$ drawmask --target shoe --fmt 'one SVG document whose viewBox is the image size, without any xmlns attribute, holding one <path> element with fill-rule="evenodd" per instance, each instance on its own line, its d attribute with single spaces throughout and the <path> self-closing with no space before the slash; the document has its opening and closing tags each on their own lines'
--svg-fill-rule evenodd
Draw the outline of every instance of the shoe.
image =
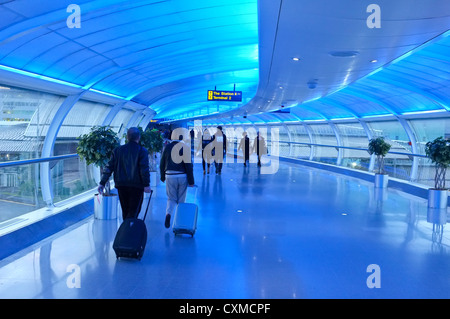
<svg viewBox="0 0 450 319">
<path fill-rule="evenodd" d="M 210 169 L 208 167 L 207 174 L 210 174 Z"/>
<path fill-rule="evenodd" d="M 165 223 L 165 227 L 168 228 L 170 227 L 170 222 L 171 216 L 170 214 L 166 214 Z"/>
<path fill-rule="evenodd" d="M 203 175 L 207 174 L 206 173 L 204 169 L 203 171 Z"/>
</svg>

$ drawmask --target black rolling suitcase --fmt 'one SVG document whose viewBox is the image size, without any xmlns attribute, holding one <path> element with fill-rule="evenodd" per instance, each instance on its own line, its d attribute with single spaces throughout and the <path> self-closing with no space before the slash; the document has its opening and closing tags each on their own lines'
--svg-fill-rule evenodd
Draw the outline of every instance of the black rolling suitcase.
<svg viewBox="0 0 450 319">
<path fill-rule="evenodd" d="M 137 215 L 136 218 L 128 218 L 123 221 L 118 230 L 113 244 L 113 248 L 116 254 L 117 259 L 120 257 L 133 258 L 141 260 L 144 252 L 147 240 L 147 229 L 144 221 L 145 221 L 153 191 L 151 191 L 145 213 L 144 218 L 140 220 Z"/>
</svg>

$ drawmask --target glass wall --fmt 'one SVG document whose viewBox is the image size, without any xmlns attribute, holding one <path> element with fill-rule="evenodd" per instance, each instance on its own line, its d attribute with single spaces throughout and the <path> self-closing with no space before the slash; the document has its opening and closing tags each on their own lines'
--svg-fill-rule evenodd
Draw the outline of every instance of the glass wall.
<svg viewBox="0 0 450 319">
<path fill-rule="evenodd" d="M 345 167 L 367 171 L 369 170 L 371 156 L 367 151 L 363 150 L 349 149 L 352 148 L 367 149 L 368 145 L 368 137 L 366 132 L 362 126 L 358 121 L 354 123 L 335 124 L 341 141 L 341 146 L 348 147 L 350 148 L 342 148 L 341 151 L 342 156 L 341 165 Z"/>
<path fill-rule="evenodd" d="M 41 151 L 50 126 L 57 111 L 67 97 L 18 88 L 0 85 L 0 163 L 22 160 L 38 159 L 42 157 Z M 18 218 L 23 214 L 34 211 L 47 205 L 43 200 L 41 189 L 41 164 L 37 163 L 0 167 L 0 228 L 10 223 L 9 219 Z M 60 128 L 53 147 L 53 156 L 75 154 L 79 136 L 89 132 L 92 126 L 100 125 L 113 106 L 84 100 L 79 100 L 71 109 L 65 118 Z M 76 156 L 68 158 L 50 162 L 51 187 L 54 204 L 66 199 L 95 188 L 99 179 L 99 169 L 92 166 L 88 166 Z M 118 114 L 112 124 L 116 131 L 126 126 L 134 111 L 127 109 L 123 109 Z"/>
<path fill-rule="evenodd" d="M 314 144 L 327 145 L 337 146 L 338 145 L 336 136 L 331 126 L 327 124 L 316 124 L 308 126 L 311 128 L 313 142 Z M 338 149 L 334 147 L 314 146 L 313 151 L 313 160 L 329 164 L 336 164 L 338 156 Z"/>
<path fill-rule="evenodd" d="M 370 134 L 374 137 L 383 136 L 391 145 L 391 149 L 385 159 L 385 169 L 391 177 L 419 183 L 428 186 L 434 186 L 435 167 L 428 158 L 424 157 L 425 153 L 425 143 L 441 136 L 450 138 L 450 117 L 446 113 L 444 117 L 426 119 L 420 118 L 405 120 L 404 124 L 396 120 L 366 119 L 367 131 L 360 122 L 339 122 L 334 124 L 334 128 L 327 123 L 321 122 L 291 122 L 279 125 L 269 124 L 258 124 L 243 126 L 238 124 L 224 126 L 232 135 L 227 135 L 229 143 L 239 143 L 243 130 L 247 131 L 252 144 L 257 130 L 267 130 L 269 153 L 271 153 L 270 129 L 279 129 L 279 156 L 316 161 L 346 167 L 363 171 L 370 171 L 371 157 L 367 150 Z M 417 153 L 413 154 L 412 142 L 406 130 L 408 125 L 416 142 Z M 417 166 L 417 176 L 411 176 L 414 161 Z M 206 126 L 213 135 L 216 130 L 216 125 Z M 374 162 L 373 172 L 377 167 L 378 163 Z M 447 174 L 449 184 L 450 186 L 450 174 Z"/>
<path fill-rule="evenodd" d="M 295 144 L 298 143 L 311 143 L 309 134 L 305 125 L 299 124 L 293 125 L 295 124 L 286 125 L 291 135 L 291 141 L 295 143 L 291 145 L 291 151 L 289 156 L 291 157 L 303 159 L 309 159 L 311 152 L 311 146 L 304 144 Z"/>
<path fill-rule="evenodd" d="M 422 155 L 425 155 L 425 146 L 427 142 L 441 136 L 446 138 L 450 138 L 450 118 L 445 117 L 445 118 L 424 119 L 416 120 L 410 120 L 409 122 L 416 135 L 416 140 L 417 152 Z M 419 158 L 419 167 L 418 171 L 417 182 L 428 185 L 434 186 L 435 165 L 427 158 Z"/>
<path fill-rule="evenodd" d="M 290 143 L 289 133 L 286 127 L 281 125 L 271 125 L 267 127 L 266 136 L 268 151 L 270 154 L 272 151 L 272 140 L 277 135 L 275 135 L 277 131 L 278 135 L 278 141 L 279 143 L 278 148 L 278 152 L 279 156 L 285 157 L 289 157 L 290 155 L 290 149 L 291 147 L 289 141 Z"/>
<path fill-rule="evenodd" d="M 0 162 L 20 160 L 40 157 L 43 141 L 52 119 L 58 108 L 64 100 L 64 97 L 45 93 L 5 86 L 1 84 L 0 89 Z"/>
<path fill-rule="evenodd" d="M 37 158 L 40 158 L 43 142 L 52 119 L 65 97 L 51 94 L 1 85 L 0 90 L 0 162 L 7 162 Z M 42 198 L 40 180 L 40 164 L 30 164 L 28 165 L 13 166 L 0 168 L 0 222 L 10 219 L 46 206 Z"/>
<path fill-rule="evenodd" d="M 391 148 L 384 160 L 385 170 L 390 176 L 406 180 L 409 180 L 413 161 L 413 157 L 409 155 L 402 155 L 405 154 L 412 154 L 411 144 L 410 139 L 401 123 L 395 120 L 396 121 L 378 121 L 368 122 L 368 125 L 374 137 L 383 136 L 388 143 L 391 144 Z M 397 153 L 404 153 L 402 154 L 395 154 Z"/>
<path fill-rule="evenodd" d="M 46 206 L 43 200 L 40 187 L 39 164 L 31 164 L 27 165 L 0 168 L 0 228 L 6 226 L 3 222 L 17 217 L 21 215 L 38 209 Z"/>
<path fill-rule="evenodd" d="M 70 154 L 75 154 L 78 143 L 78 137 L 89 132 L 92 127 L 103 122 L 104 119 L 112 107 L 105 104 L 91 102 L 84 100 L 79 100 L 71 109 L 64 120 L 59 130 L 54 146 L 54 156 Z M 100 177 L 99 170 L 92 165 L 86 166 L 85 162 L 77 158 L 73 158 L 60 161 L 51 168 L 53 194 L 55 203 L 79 194 L 90 189 L 95 188 Z"/>
</svg>

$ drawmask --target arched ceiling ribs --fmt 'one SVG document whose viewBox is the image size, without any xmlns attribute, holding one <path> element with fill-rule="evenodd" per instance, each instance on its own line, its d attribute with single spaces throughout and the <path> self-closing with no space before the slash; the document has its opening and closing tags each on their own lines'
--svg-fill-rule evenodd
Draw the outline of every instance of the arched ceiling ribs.
<svg viewBox="0 0 450 319">
<path fill-rule="evenodd" d="M 351 114 L 353 116 L 358 119 L 361 118 L 361 115 L 357 114 L 355 111 L 339 102 L 332 100 L 332 94 L 331 96 L 327 96 L 322 98 L 317 101 L 322 103 L 331 105 L 341 109 L 345 110 Z"/>
<path fill-rule="evenodd" d="M 316 109 L 306 105 L 307 103 L 303 104 L 301 104 L 296 106 L 295 108 L 302 108 L 310 111 L 317 114 L 321 117 L 326 121 L 329 121 L 330 119 L 322 113 L 321 112 L 316 110 Z"/>
<path fill-rule="evenodd" d="M 88 83 L 85 85 L 88 87 L 92 87 L 111 76 L 124 71 L 129 70 L 151 62 L 152 60 L 156 60 L 154 56 L 148 56 L 145 58 L 134 62 L 125 66 L 118 66 L 114 68 L 108 69 L 99 74 Z M 166 59 L 175 58 L 179 56 L 183 56 L 190 53 L 201 52 L 204 50 L 208 50 L 224 48 L 228 48 L 232 44 L 227 42 L 220 45 L 210 46 L 212 45 L 189 47 L 183 50 L 168 53 L 157 57 L 158 62 Z M 170 82 L 169 80 L 163 80 L 158 83 L 149 85 L 140 90 L 136 90 L 129 94 L 129 100 L 150 87 L 159 85 Z M 244 38 L 246 39 L 233 41 L 233 47 L 240 41 L 239 46 L 244 46 L 255 45 L 255 43 L 250 41 L 250 38 Z M 240 67 L 241 70 L 251 69 L 255 68 L 255 64 L 250 62 L 248 67 Z M 178 74 L 178 79 L 185 78 L 184 74 Z M 236 71 L 236 69 L 231 66 L 227 70 Z M 213 73 L 208 68 L 207 73 Z M 130 55 L 136 52 L 130 52 L 129 55 Z"/>
<path fill-rule="evenodd" d="M 162 99 L 172 96 L 175 94 L 181 94 L 190 92 L 194 90 L 208 87 L 209 84 L 196 79 L 196 78 L 203 77 L 209 74 L 209 73 L 202 74 L 196 75 L 189 78 L 182 78 L 177 81 L 173 81 L 169 83 L 174 83 L 182 81 L 187 81 L 196 82 L 196 84 L 188 86 L 187 85 L 181 86 L 175 90 L 164 90 L 160 93 L 148 101 L 148 104 L 151 105 Z M 217 86 L 229 84 L 229 81 L 225 79 L 218 81 L 211 81 Z M 253 83 L 254 81 L 250 79 L 243 81 L 241 79 L 240 83 Z M 230 70 L 218 73 L 215 74 L 219 76 L 224 73 L 231 72 Z M 162 84 L 154 87 L 155 89 L 160 87 L 165 84 Z M 242 70 L 233 70 L 236 71 L 244 71 L 248 69 L 244 69 Z M 213 90 L 213 87 L 208 88 Z M 206 97 L 206 90 L 204 94 Z"/>
<path fill-rule="evenodd" d="M 381 101 L 376 97 L 374 97 L 366 93 L 361 92 L 356 89 L 353 87 L 348 87 L 343 90 L 339 91 L 341 92 L 339 93 L 346 94 L 360 98 L 374 103 L 377 104 L 382 107 L 393 115 L 397 117 L 400 115 L 400 114 L 385 103 Z"/>
<path fill-rule="evenodd" d="M 416 93 L 429 99 L 440 106 L 447 111 L 450 111 L 450 107 L 448 103 L 442 99 L 431 92 L 406 83 L 402 80 L 397 78 L 394 80 L 378 74 L 376 78 L 371 78 L 370 80 L 385 84 L 387 83 L 392 86 L 401 88 L 411 92 Z"/>
</svg>

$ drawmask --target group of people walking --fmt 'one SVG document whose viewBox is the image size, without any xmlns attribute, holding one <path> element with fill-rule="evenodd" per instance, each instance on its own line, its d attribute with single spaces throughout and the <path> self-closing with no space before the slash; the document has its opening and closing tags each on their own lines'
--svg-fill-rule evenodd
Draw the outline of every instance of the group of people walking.
<svg viewBox="0 0 450 319">
<path fill-rule="evenodd" d="M 140 132 L 135 126 L 127 130 L 128 143 L 119 147 L 114 150 L 109 162 L 103 170 L 101 180 L 98 187 L 99 193 L 103 193 L 105 185 L 113 174 L 115 186 L 118 190 L 119 199 L 122 209 L 123 219 L 137 217 L 140 211 L 143 199 L 143 193 L 151 193 L 150 184 L 148 151 L 140 145 Z M 160 180 L 166 183 L 167 204 L 166 208 L 165 227 L 169 229 L 172 215 L 177 205 L 184 202 L 186 198 L 187 188 L 195 186 L 191 156 L 192 145 L 183 144 L 183 136 L 175 137 L 171 135 L 171 141 L 165 145 L 161 156 L 160 167 Z M 210 166 L 214 161 L 216 174 L 221 174 L 224 160 L 227 152 L 227 137 L 219 125 L 216 132 L 212 137 L 207 129 L 203 130 L 202 140 L 197 149 L 197 153 L 202 152 L 202 158 L 203 174 L 210 173 Z M 257 165 L 261 167 L 261 156 L 268 153 L 264 138 L 258 133 L 252 146 L 246 132 L 244 132 L 237 151 L 242 150 L 245 167 L 249 161 L 251 152 L 256 152 L 258 159 Z M 191 133 L 191 141 L 194 138 Z"/>
<path fill-rule="evenodd" d="M 220 175 L 223 167 L 223 162 L 225 158 L 227 151 L 227 138 L 223 131 L 221 126 L 217 126 L 217 131 L 212 137 L 207 128 L 203 131 L 201 143 L 199 143 L 196 152 L 197 155 L 201 152 L 202 156 L 202 160 L 203 174 L 210 174 L 210 166 L 214 161 L 215 168 L 215 172 Z M 207 171 L 204 169 L 207 168 Z"/>
<path fill-rule="evenodd" d="M 196 154 L 202 153 L 202 160 L 203 174 L 209 174 L 212 162 L 214 162 L 216 170 L 216 174 L 221 174 L 222 167 L 227 150 L 227 138 L 223 131 L 221 126 L 217 126 L 217 131 L 212 137 L 208 129 L 204 129 L 202 136 L 201 143 L 199 143 L 196 152 Z M 265 140 L 258 131 L 251 148 L 250 144 L 250 140 L 246 132 L 243 132 L 237 151 L 242 150 L 244 163 L 245 167 L 250 161 L 250 155 L 255 152 L 257 156 L 257 165 L 261 167 L 261 156 L 267 154 L 267 148 Z M 223 156 L 220 156 L 217 152 L 221 153 L 223 150 Z"/>
</svg>

